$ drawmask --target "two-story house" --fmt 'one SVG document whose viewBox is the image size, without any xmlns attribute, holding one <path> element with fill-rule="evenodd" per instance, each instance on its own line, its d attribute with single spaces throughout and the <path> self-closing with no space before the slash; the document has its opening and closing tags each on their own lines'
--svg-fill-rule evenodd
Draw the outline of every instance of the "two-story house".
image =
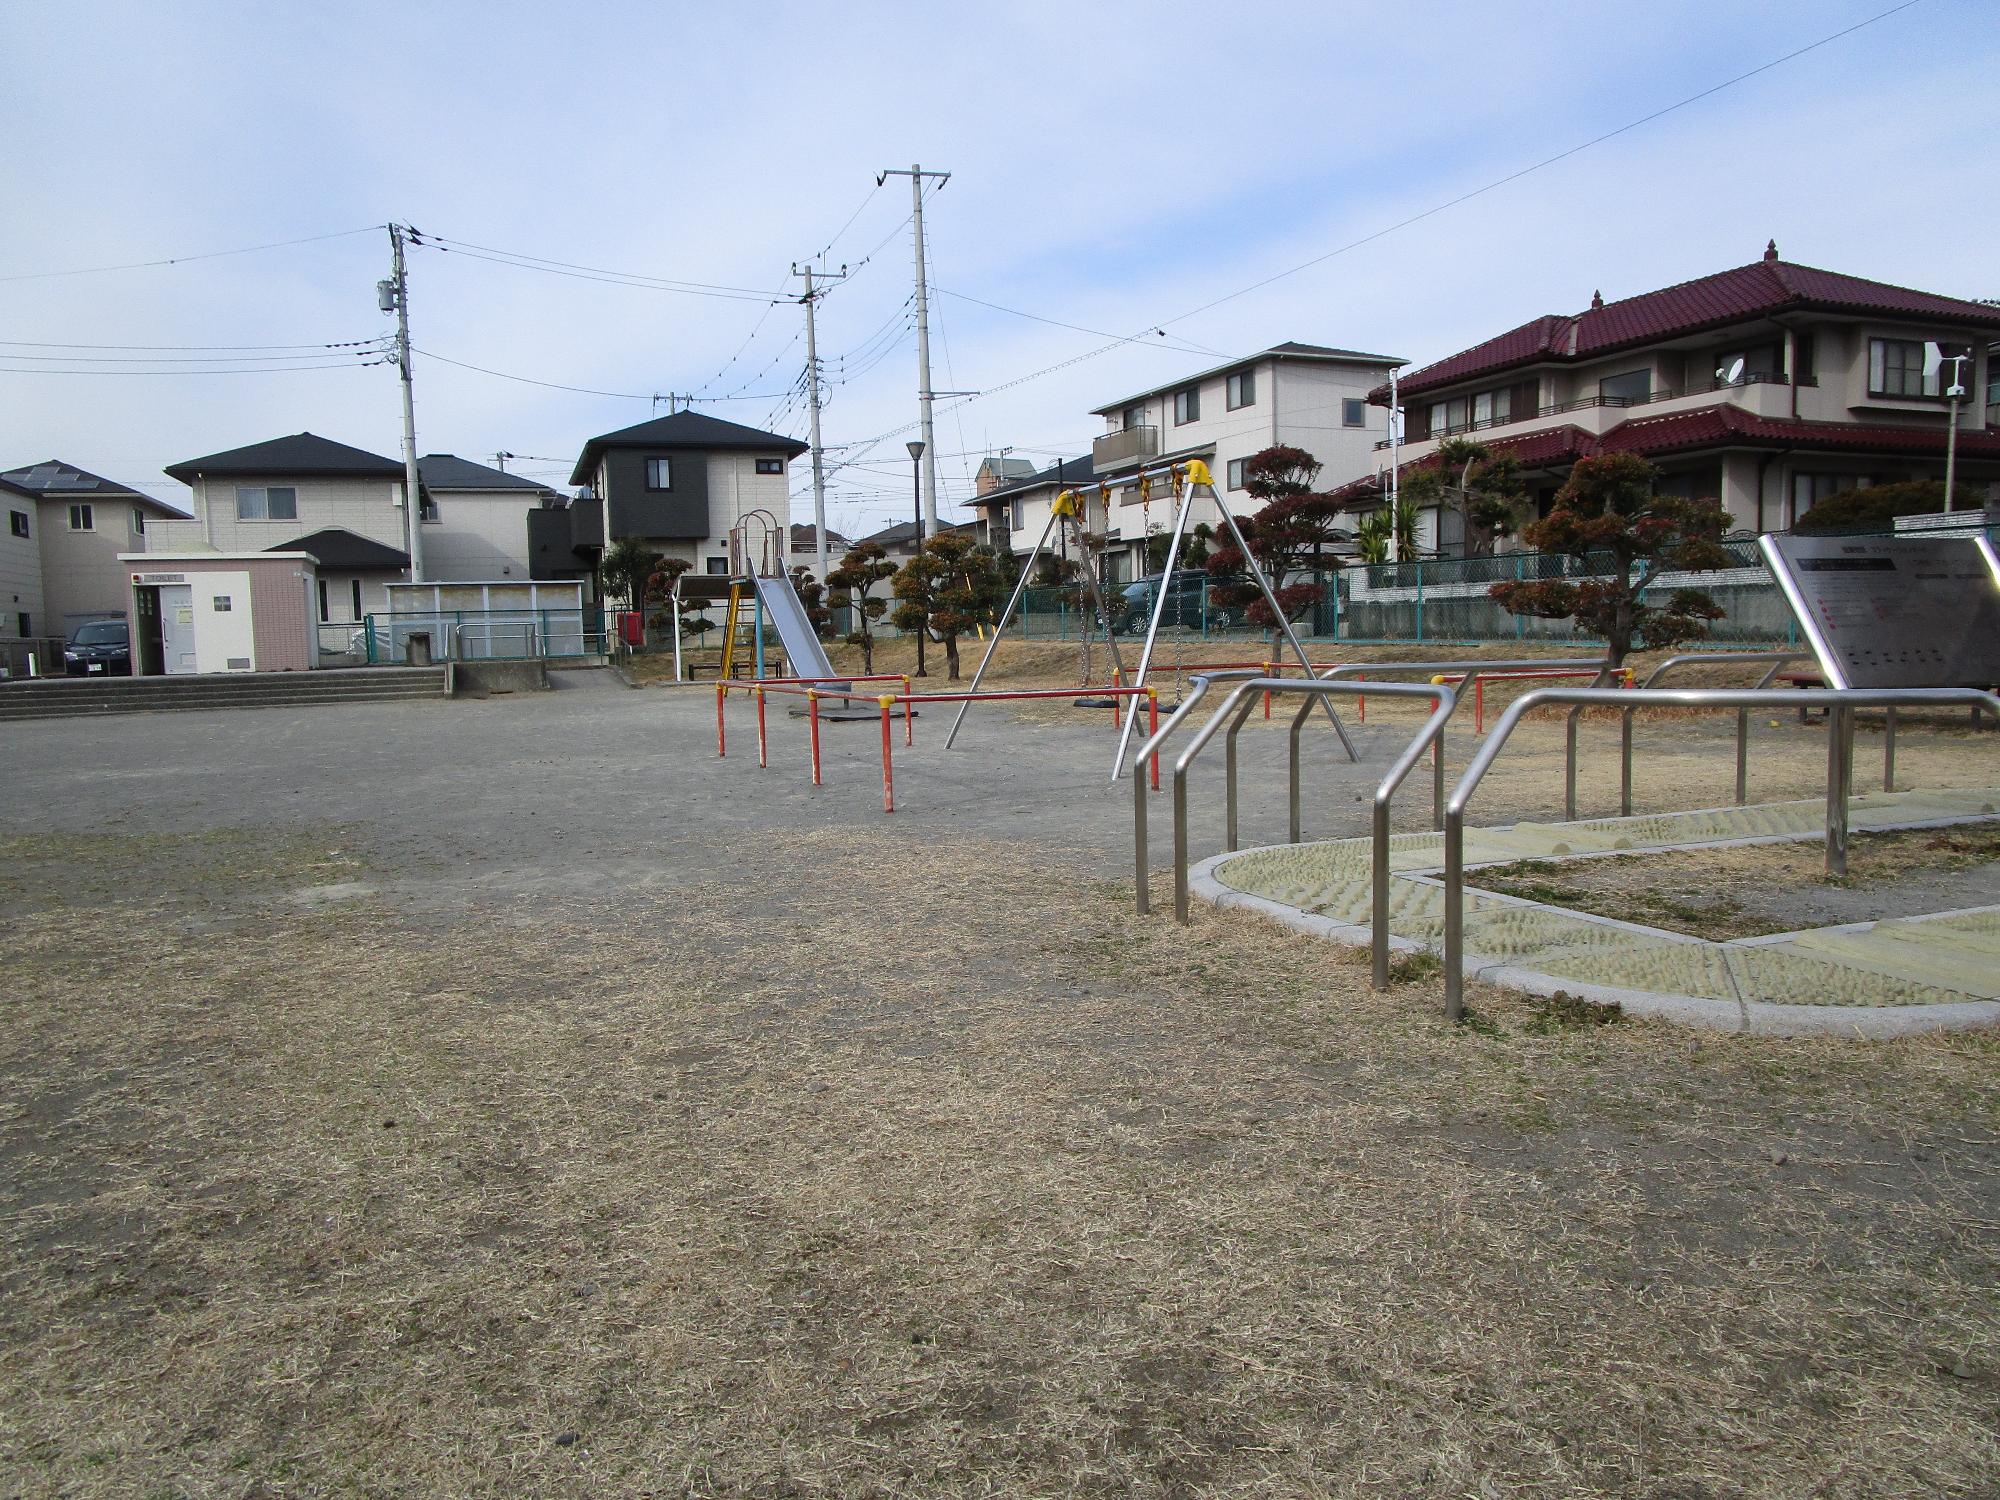
<svg viewBox="0 0 2000 1500">
<path fill-rule="evenodd" d="M 585 501 L 602 505 L 601 546 L 607 550 L 626 540 L 637 541 L 659 556 L 687 560 L 695 571 L 721 575 L 730 569 L 729 535 L 743 518 L 755 510 L 769 515 L 750 542 L 760 550 L 769 534 L 780 567 L 787 556 L 790 519 L 789 463 L 809 446 L 797 440 L 691 411 L 682 411 L 587 440 L 569 481 L 585 488 Z"/>
<path fill-rule="evenodd" d="M 275 552 L 306 552 L 318 561 L 317 610 L 320 622 L 346 623 L 391 610 L 387 586 L 408 577 L 404 499 L 404 466 L 396 460 L 305 432 L 171 464 L 164 472 L 191 487 L 195 518 L 161 528 L 154 545 L 160 551 Z"/>
<path fill-rule="evenodd" d="M 126 570 L 118 555 L 146 550 L 149 534 L 184 518 L 179 511 L 150 496 L 66 464 L 50 461 L 0 473 L 0 498 L 5 499 L 8 522 L 6 551 L 0 555 L 0 598 L 7 606 L 0 620 L 0 639 L 68 638 L 86 620 L 123 616 L 127 587 Z"/>
<path fill-rule="evenodd" d="M 1018 563 L 1024 562 L 1047 526 L 1055 498 L 1066 489 L 1088 498 L 1092 508 L 1082 516 L 1087 525 L 1094 519 L 1101 523 L 1105 515 L 1102 499 L 1095 494 L 1096 474 L 1089 456 L 1062 460 L 1041 471 L 1013 475 L 1007 481 L 978 494 L 966 504 L 976 509 L 979 540 L 1001 554 L 1011 553 Z M 1108 564 L 1107 582 L 1130 582 L 1131 555 L 1121 544 Z M 1155 520 L 1172 518 L 1155 504 L 1148 509 Z"/>
<path fill-rule="evenodd" d="M 1532 494 L 1543 512 L 1576 458 L 1628 450 L 1656 462 L 1669 492 L 1719 499 L 1740 529 L 1783 530 L 1831 493 L 1871 484 L 1944 475 L 1953 382 L 1965 392 L 1956 405 L 1958 481 L 1993 492 L 2000 477 L 2000 434 L 1988 409 L 1989 347 L 2000 334 L 2000 306 L 1924 292 L 1783 261 L 1773 243 L 1755 263 L 1609 303 L 1597 295 L 1580 314 L 1543 316 L 1400 378 L 1398 392 L 1405 416 L 1402 465 L 1423 464 L 1444 438 L 1465 435 L 1515 457 L 1529 473 Z M 1428 517 L 1421 540 L 1452 553 L 1454 515 Z M 1348 487 L 1360 499 L 1380 494 L 1379 473 Z M 1385 384 L 1370 399 L 1385 410 L 1391 395 Z M 1377 469 L 1391 461 L 1383 441 Z"/>
<path fill-rule="evenodd" d="M 1267 447 L 1285 445 L 1309 452 L 1322 464 L 1319 485 L 1330 489 L 1373 470 L 1375 442 L 1387 434 L 1387 414 L 1369 402 L 1370 393 L 1402 358 L 1290 341 L 1253 355 L 1095 409 L 1107 430 L 1093 445 L 1094 482 L 1110 487 L 1112 498 L 1105 514 L 1087 516 L 1088 528 L 1110 537 L 1105 576 L 1112 581 L 1143 572 L 1144 535 L 1172 527 L 1173 503 L 1170 491 L 1163 507 L 1159 485 L 1144 498 L 1130 477 L 1146 465 L 1177 459 L 1204 459 L 1216 478 L 1218 499 L 1239 516 L 1260 506 L 1245 490 L 1244 462 Z M 1190 524 L 1221 522 L 1220 512 L 1203 501 L 1190 514 Z"/>
<path fill-rule="evenodd" d="M 544 484 L 448 454 L 431 454 L 418 459 L 419 484 L 422 494 L 423 548 L 422 568 L 427 582 L 491 582 L 530 579 L 532 561 L 529 538 L 529 514 L 554 504 L 557 496 Z"/>
</svg>

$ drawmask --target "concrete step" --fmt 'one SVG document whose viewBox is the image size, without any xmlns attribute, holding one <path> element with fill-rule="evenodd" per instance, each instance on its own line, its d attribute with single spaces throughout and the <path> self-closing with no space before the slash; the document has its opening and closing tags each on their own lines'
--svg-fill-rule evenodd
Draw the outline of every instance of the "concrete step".
<svg viewBox="0 0 2000 1500">
<path fill-rule="evenodd" d="M 372 668 L 304 673 L 216 674 L 168 677 L 48 679 L 0 684 L 0 720 L 145 711 L 180 711 L 267 706 L 301 706 L 348 702 L 377 702 L 443 696 L 445 677 L 442 668 Z"/>
</svg>

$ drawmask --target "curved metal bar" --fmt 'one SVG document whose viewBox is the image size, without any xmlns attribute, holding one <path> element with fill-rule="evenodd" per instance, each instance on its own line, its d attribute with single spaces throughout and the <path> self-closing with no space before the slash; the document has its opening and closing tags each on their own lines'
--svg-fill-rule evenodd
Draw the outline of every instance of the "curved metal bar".
<svg viewBox="0 0 2000 1500">
<path fill-rule="evenodd" d="M 1378 786 L 1373 816 L 1372 857 L 1372 888 L 1380 898 L 1372 903 L 1371 929 L 1376 971 L 1381 984 L 1386 985 L 1387 965 L 1388 811 L 1391 798 L 1411 769 L 1442 732 L 1458 702 L 1457 694 L 1444 684 L 1331 681 L 1317 679 L 1254 678 L 1239 685 L 1204 724 L 1174 765 L 1175 863 L 1175 918 L 1184 924 L 1189 920 L 1187 774 L 1196 759 L 1227 720 L 1236 728 L 1245 720 L 1256 696 L 1264 691 L 1322 696 L 1376 694 L 1393 697 L 1421 697 L 1436 700 L 1436 709 Z"/>
<path fill-rule="evenodd" d="M 1159 754 L 1166 741 L 1202 700 L 1214 682 L 1254 678 L 1261 674 L 1262 668 L 1217 670 L 1191 676 L 1189 690 L 1178 707 L 1137 752 L 1132 763 L 1134 795 L 1135 904 L 1139 915 L 1150 913 L 1148 826 L 1144 765 Z"/>
<path fill-rule="evenodd" d="M 1766 688 L 1787 663 L 1814 660 L 1811 651 L 1773 651 L 1765 652 L 1695 652 L 1675 654 L 1658 663 L 1639 686 L 1649 690 L 1670 673 L 1684 666 L 1769 663 L 1768 668 L 1753 686 L 1757 689 Z M 1628 707 L 1621 716 L 1621 815 L 1632 815 L 1633 710 Z M 1748 709 L 1737 710 L 1735 803 L 1740 806 L 1747 802 Z M 1574 787 L 1574 731 L 1571 735 L 1571 758 L 1566 785 Z M 1575 817 L 1573 793 L 1566 808 L 1567 816 Z M 1573 725 L 1581 710 L 1573 708 L 1569 719 Z M 1887 753 L 1893 771 L 1893 743 Z"/>
<path fill-rule="evenodd" d="M 1947 688 L 1850 690 L 1694 689 L 1622 690 L 1596 688 L 1542 688 L 1523 695 L 1507 708 L 1466 769 L 1447 801 L 1444 844 L 1446 1016 L 1456 1022 L 1463 1013 L 1463 841 L 1465 809 L 1524 716 L 1547 704 L 1623 707 L 1639 694 L 1635 707 L 1731 708 L 1744 710 L 1783 706 L 1821 707 L 1829 711 L 1828 862 L 1832 874 L 1844 869 L 1848 786 L 1846 736 L 1853 708 L 1965 704 L 2000 711 L 2000 696 L 1974 689 Z"/>
</svg>

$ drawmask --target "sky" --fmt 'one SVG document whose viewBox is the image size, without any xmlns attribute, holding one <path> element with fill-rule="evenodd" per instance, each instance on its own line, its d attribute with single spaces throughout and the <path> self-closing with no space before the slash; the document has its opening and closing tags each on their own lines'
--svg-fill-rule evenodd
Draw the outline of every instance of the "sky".
<svg viewBox="0 0 2000 1500">
<path fill-rule="evenodd" d="M 373 344 L 393 326 L 375 306 L 394 220 L 423 234 L 409 261 L 418 449 L 493 462 L 563 489 L 586 438 L 649 419 L 676 393 L 712 415 L 805 437 L 800 263 L 849 272 L 818 304 L 830 524 L 855 536 L 907 515 L 917 406 L 910 183 L 883 168 L 950 172 L 925 195 L 934 387 L 978 394 L 935 403 L 941 512 L 960 519 L 981 456 L 1004 448 L 1041 463 L 1088 452 L 1097 407 L 1290 338 L 1432 361 L 1542 313 L 1565 312 L 1753 261 L 1772 238 L 1787 259 L 1956 296 L 2000 298 L 1991 143 L 2000 136 L 2000 30 L 1990 0 L 1767 1 L 1753 6 L 1439 3 L 857 4 L 244 3 L 13 0 L 0 11 L 0 203 L 0 469 L 56 458 L 188 507 L 165 464 L 302 430 L 399 456 L 401 396 Z M 793 466 L 794 520 L 811 519 L 809 465 Z"/>
</svg>

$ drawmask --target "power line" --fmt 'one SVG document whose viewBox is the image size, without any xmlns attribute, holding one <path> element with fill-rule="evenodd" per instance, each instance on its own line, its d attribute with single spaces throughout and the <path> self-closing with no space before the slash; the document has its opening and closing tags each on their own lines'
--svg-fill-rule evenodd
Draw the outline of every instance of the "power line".
<svg viewBox="0 0 2000 1500">
<path fill-rule="evenodd" d="M 130 376 L 260 374 L 305 372 L 317 370 L 356 369 L 391 362 L 383 358 L 361 362 L 343 362 L 320 364 L 277 366 L 258 366 L 229 369 L 37 369 L 0 366 L 0 374 Z"/>
<path fill-rule="evenodd" d="M 303 344 L 246 345 L 160 345 L 65 343 L 19 340 L 0 340 L 0 346 L 58 350 L 63 349 L 169 351 L 219 351 L 242 352 L 265 350 L 321 350 L 356 347 L 379 342 L 379 336 L 375 338 Z"/>
<path fill-rule="evenodd" d="M 657 393 L 641 393 L 621 392 L 582 387 L 528 377 L 479 366 L 423 349 L 414 349 L 414 352 L 430 359 L 489 376 L 551 389 L 623 399 L 654 401 Z M 775 393 L 764 392 L 742 396 L 701 398 L 702 404 L 730 400 L 765 400 Z"/>
<path fill-rule="evenodd" d="M 1122 342 L 1139 343 L 1226 360 L 1242 357 L 1182 340 L 1160 345 L 1150 345 L 1149 334 L 1164 340 L 1173 339 L 1160 327 L 1149 328 L 1138 334 L 1121 338 L 1108 332 L 1038 315 L 942 287 L 934 287 L 942 294 L 1025 319 L 1103 338 L 1118 339 Z"/>
<path fill-rule="evenodd" d="M 246 358 L 241 354 L 197 355 L 142 355 L 120 356 L 71 354 L 45 352 L 34 354 L 14 354 L 0 353 L 0 360 L 16 361 L 39 360 L 56 360 L 67 363 L 143 365 L 225 363 Z M 274 367 L 283 367 L 286 363 L 324 358 L 329 351 L 322 349 L 313 353 L 248 356 L 261 363 L 268 362 Z M 354 357 L 384 352 L 377 344 L 354 350 Z"/>
<path fill-rule="evenodd" d="M 412 243 L 422 247 L 542 272 L 647 289 L 736 300 L 784 300 L 783 292 L 666 278 L 560 261 L 433 235 L 413 235 Z"/>
<path fill-rule="evenodd" d="M 203 260 L 247 254 L 273 249 L 377 232 L 386 227 L 380 223 L 359 228 L 224 250 L 197 253 L 138 262 L 30 273 L 18 273 L 0 276 L 0 282 L 9 282 L 168 266 Z"/>
<path fill-rule="evenodd" d="M 1922 0 L 1903 0 L 1899 4 L 1583 142 L 1373 232 L 1164 321 L 1166 327 L 1188 319 L 1491 192 L 1771 70 L 1919 4 Z"/>
</svg>

